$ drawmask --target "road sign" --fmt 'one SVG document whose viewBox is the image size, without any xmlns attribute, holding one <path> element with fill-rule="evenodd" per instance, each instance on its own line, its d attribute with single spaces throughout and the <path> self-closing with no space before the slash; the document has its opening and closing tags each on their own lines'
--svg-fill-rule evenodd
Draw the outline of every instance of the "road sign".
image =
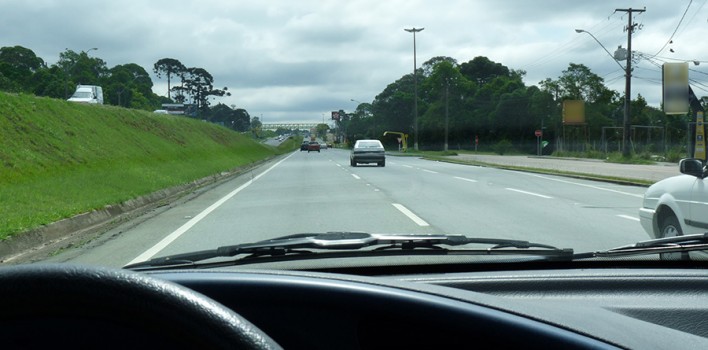
<svg viewBox="0 0 708 350">
<path fill-rule="evenodd" d="M 535 136 L 537 137 L 541 137 L 542 135 L 542 130 L 536 130 L 535 132 Z"/>
</svg>

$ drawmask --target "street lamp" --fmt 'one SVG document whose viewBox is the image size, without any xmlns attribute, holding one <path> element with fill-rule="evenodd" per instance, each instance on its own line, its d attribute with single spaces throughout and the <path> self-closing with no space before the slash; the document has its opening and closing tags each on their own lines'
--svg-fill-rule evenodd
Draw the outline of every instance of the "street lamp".
<svg viewBox="0 0 708 350">
<path fill-rule="evenodd" d="M 70 67 L 65 69 L 65 99 L 68 99 L 68 77 L 69 71 L 71 71 L 78 62 L 78 58 L 77 61 L 73 63 Z M 98 50 L 98 48 L 91 48 L 85 51 L 82 50 L 80 54 L 79 55 L 79 59 L 81 58 L 81 54 L 89 54 L 87 53 L 93 50 Z M 70 49 L 66 48 L 67 52 Z"/>
<path fill-rule="evenodd" d="M 371 114 L 371 121 L 373 124 L 373 130 L 372 128 L 373 137 L 376 137 L 376 119 L 374 114 Z M 363 114 L 363 117 L 368 119 L 370 115 L 370 111 L 368 111 L 365 109 L 362 110 Z M 350 101 L 358 103 L 360 105 L 365 104 L 362 102 L 354 99 L 350 99 Z M 357 108 L 358 110 L 358 105 Z"/>
<path fill-rule="evenodd" d="M 625 68 L 626 67 L 623 67 L 616 59 L 606 48 L 593 34 L 585 30 L 581 29 L 575 29 L 576 33 L 585 33 L 591 36 L 604 50 L 618 65 L 624 72 Z"/>
<path fill-rule="evenodd" d="M 449 92 L 450 78 L 446 76 L 445 81 L 445 124 L 444 147 L 444 151 L 448 151 L 448 145 L 449 123 Z"/>
<path fill-rule="evenodd" d="M 623 128 L 623 138 L 622 153 L 624 157 L 629 157 L 630 153 L 629 143 L 630 137 L 630 129 L 631 127 L 629 118 L 630 116 L 630 106 L 631 98 L 630 100 L 631 88 L 631 59 L 632 55 L 631 48 L 631 40 L 628 39 L 628 48 L 626 65 L 624 68 L 591 32 L 581 29 L 575 29 L 576 33 L 585 33 L 591 36 L 613 59 L 625 72 L 625 98 L 624 105 Z"/>
<path fill-rule="evenodd" d="M 417 74 L 416 69 L 417 71 L 416 56 L 416 42 L 415 38 L 417 33 L 425 29 L 423 28 L 412 28 L 410 29 L 404 29 L 405 31 L 413 33 L 414 53 L 414 71 L 413 69 L 414 75 L 414 148 L 416 151 L 419 150 L 418 143 L 418 114 L 417 101 L 418 97 L 417 80 Z"/>
</svg>

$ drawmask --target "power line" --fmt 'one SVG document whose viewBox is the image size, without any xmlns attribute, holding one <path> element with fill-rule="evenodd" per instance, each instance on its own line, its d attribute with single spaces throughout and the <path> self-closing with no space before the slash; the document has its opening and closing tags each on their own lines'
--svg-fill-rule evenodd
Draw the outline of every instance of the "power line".
<svg viewBox="0 0 708 350">
<path fill-rule="evenodd" d="M 689 0 L 688 6 L 686 8 L 682 16 L 672 34 L 665 44 L 654 54 L 654 56 L 658 55 L 658 54 L 665 49 L 668 44 L 672 42 L 674 36 L 678 30 L 692 4 L 693 0 Z"/>
</svg>

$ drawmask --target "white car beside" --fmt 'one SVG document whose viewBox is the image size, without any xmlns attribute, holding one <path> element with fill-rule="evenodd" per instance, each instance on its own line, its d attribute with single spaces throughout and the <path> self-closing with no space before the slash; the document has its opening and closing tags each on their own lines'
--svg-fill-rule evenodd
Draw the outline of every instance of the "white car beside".
<svg viewBox="0 0 708 350">
<path fill-rule="evenodd" d="M 645 193 L 642 207 L 639 211 L 640 222 L 645 231 L 653 238 L 659 238 L 702 233 L 708 232 L 708 170 L 700 159 L 682 159 L 679 163 L 681 175 L 676 176 L 662 180 L 650 186 Z"/>
</svg>

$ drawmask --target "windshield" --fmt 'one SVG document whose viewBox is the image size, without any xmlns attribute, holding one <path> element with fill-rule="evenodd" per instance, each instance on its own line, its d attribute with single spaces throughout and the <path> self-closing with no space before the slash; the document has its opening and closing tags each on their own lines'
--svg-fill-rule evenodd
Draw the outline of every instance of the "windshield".
<svg viewBox="0 0 708 350">
<path fill-rule="evenodd" d="M 84 98 L 86 99 L 91 98 L 93 97 L 91 92 L 83 91 L 77 91 L 70 97 L 75 98 Z"/>
<path fill-rule="evenodd" d="M 360 252 L 346 257 L 348 262 L 369 259 L 366 252 L 396 249 L 405 261 L 406 248 L 430 250 L 424 261 L 494 262 L 490 255 L 436 257 L 433 252 L 487 250 L 499 255 L 522 249 L 583 253 L 603 251 L 652 239 L 708 232 L 708 184 L 702 173 L 706 152 L 703 107 L 708 90 L 708 57 L 703 42 L 708 8 L 690 1 L 601 2 L 515 1 L 453 1 L 448 3 L 397 1 L 213 1 L 179 4 L 159 0 L 139 5 L 123 0 L 94 3 L 47 1 L 40 7 L 30 1 L 6 0 L 0 20 L 0 130 L 0 257 L 5 263 L 34 262 L 83 263 L 118 267 L 172 255 L 265 241 L 301 234 L 342 233 L 336 250 Z M 382 246 L 368 245 L 362 249 L 346 243 L 352 233 L 372 235 L 418 235 Z M 71 104 L 67 98 L 90 98 L 92 93 L 73 91 L 78 84 L 101 88 L 104 105 Z M 428 243 L 419 235 L 449 236 L 470 238 L 467 245 Z M 531 242 L 495 248 L 476 238 Z M 624 256 L 623 260 L 663 260 L 667 255 Z M 680 159 L 696 159 L 683 165 L 691 174 L 681 175 Z M 235 251 L 266 255 L 260 248 Z M 529 252 L 527 259 L 552 255 Z M 310 250 L 333 252 L 323 245 Z M 17 30 L 32 22 L 33 30 Z M 329 242 L 309 235 L 307 240 Z"/>
</svg>

